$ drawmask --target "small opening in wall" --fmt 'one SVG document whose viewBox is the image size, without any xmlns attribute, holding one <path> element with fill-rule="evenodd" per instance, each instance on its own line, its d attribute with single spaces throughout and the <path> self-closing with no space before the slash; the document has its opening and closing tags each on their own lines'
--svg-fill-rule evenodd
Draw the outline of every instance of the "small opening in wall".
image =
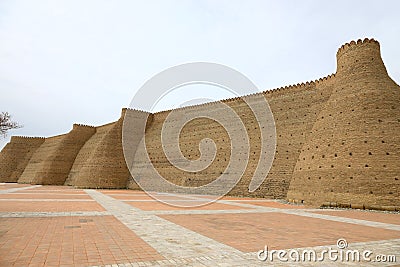
<svg viewBox="0 0 400 267">
<path fill-rule="evenodd" d="M 367 164 L 365 164 L 365 167 L 369 167 L 369 165 Z"/>
<path fill-rule="evenodd" d="M 372 155 L 372 152 L 367 153 L 370 155 Z"/>
<path fill-rule="evenodd" d="M 350 152 L 349 155 L 352 156 L 352 152 Z"/>
<path fill-rule="evenodd" d="M 337 157 L 338 156 L 335 152 L 334 156 Z"/>
<path fill-rule="evenodd" d="M 388 152 L 386 152 L 386 155 L 390 155 L 390 153 Z"/>
</svg>

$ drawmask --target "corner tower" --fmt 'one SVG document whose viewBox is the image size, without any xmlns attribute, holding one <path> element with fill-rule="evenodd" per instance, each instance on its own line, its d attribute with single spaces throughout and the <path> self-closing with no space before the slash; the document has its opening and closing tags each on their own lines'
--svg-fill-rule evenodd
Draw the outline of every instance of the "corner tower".
<svg viewBox="0 0 400 267">
<path fill-rule="evenodd" d="M 380 54 L 380 44 L 371 38 L 345 44 L 337 51 L 337 69 L 332 94 L 318 116 L 316 121 L 299 156 L 292 178 L 287 198 L 315 205 L 320 205 L 324 204 L 371 208 L 389 209 L 389 206 L 400 206 L 400 141 L 400 88 L 388 75 Z"/>
</svg>

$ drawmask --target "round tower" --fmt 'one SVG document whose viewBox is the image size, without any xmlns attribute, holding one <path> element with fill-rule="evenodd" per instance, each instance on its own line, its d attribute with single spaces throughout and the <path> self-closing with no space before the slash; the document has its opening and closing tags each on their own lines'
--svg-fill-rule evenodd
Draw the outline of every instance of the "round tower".
<svg viewBox="0 0 400 267">
<path fill-rule="evenodd" d="M 301 152 L 294 171 L 287 198 L 315 205 L 320 205 L 324 204 L 383 209 L 391 209 L 395 206 L 400 206 L 400 140 L 400 88 L 388 75 L 380 54 L 380 47 L 378 42 L 372 39 L 365 39 L 343 45 L 337 52 L 337 70 L 332 93 L 324 108 L 320 112 L 314 125 Z"/>
</svg>

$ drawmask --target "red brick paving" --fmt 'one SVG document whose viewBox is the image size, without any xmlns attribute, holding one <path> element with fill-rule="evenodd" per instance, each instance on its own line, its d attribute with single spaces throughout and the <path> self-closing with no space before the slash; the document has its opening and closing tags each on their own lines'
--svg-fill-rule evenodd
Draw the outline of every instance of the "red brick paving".
<svg viewBox="0 0 400 267">
<path fill-rule="evenodd" d="M 72 194 L 77 195 L 88 195 L 83 191 L 78 191 L 70 190 L 72 191 L 66 190 L 58 190 L 60 191 L 54 190 L 25 190 L 21 191 L 18 191 L 18 193 L 29 194 L 42 194 L 57 195 L 61 194 L 62 195 L 68 195 Z"/>
<path fill-rule="evenodd" d="M 352 210 L 325 210 L 321 211 L 317 211 L 313 213 L 330 215 L 348 218 L 358 219 L 370 221 L 386 223 L 400 225 L 400 214 L 394 214 L 379 212 L 371 212 Z"/>
<path fill-rule="evenodd" d="M 245 252 L 253 252 L 264 248 L 265 245 L 272 249 L 283 249 L 327 245 L 331 245 L 336 244 L 337 239 L 344 238 L 350 243 L 400 238 L 400 231 L 389 230 L 346 223 L 325 220 L 294 215 L 271 212 L 271 213 L 230 214 L 174 215 L 161 215 L 159 216 L 172 222 Z"/>
<path fill-rule="evenodd" d="M 265 202 L 257 201 L 244 201 L 246 202 L 241 202 L 241 203 L 254 205 L 268 207 L 272 208 L 289 209 L 302 209 L 307 208 L 304 206 L 287 204 L 271 201 L 263 201 Z"/>
<path fill-rule="evenodd" d="M 0 266 L 74 266 L 101 265 L 163 259 L 157 252 L 113 216 L 100 216 L 84 217 L 0 218 Z M 346 238 L 349 243 L 400 238 L 400 232 L 371 227 L 274 212 L 268 213 L 220 214 L 161 215 L 163 218 L 245 252 L 257 251 L 267 245 L 272 249 L 327 245 L 334 245 L 338 238 Z M 36 212 L 91 211 L 104 211 L 103 207 L 95 202 L 81 201 L 12 201 L 6 199 L 92 199 L 82 190 L 69 187 L 51 186 L 43 186 L 36 188 L 0 195 L 0 212 L 15 212 L 19 211 Z M 195 208 L 184 208 L 171 206 L 154 200 L 142 191 L 122 190 L 98 190 L 109 196 L 119 200 L 153 200 L 144 202 L 124 202 L 132 206 L 146 211 L 157 210 L 224 210 L 247 209 L 233 204 L 240 203 L 283 209 L 298 209 L 304 207 L 257 199 L 225 196 L 223 200 L 232 201 L 232 205 L 220 203 L 215 203 Z M 330 211 L 322 210 L 315 213 L 396 224 L 400 224 L 400 215 L 374 212 L 346 211 Z M 189 199 L 160 194 L 160 198 L 178 200 Z M 10 188 L 23 187 L 31 185 L 14 185 L 8 184 L 0 186 Z M 200 202 L 192 201 L 172 202 L 176 204 L 185 205 Z"/>
<path fill-rule="evenodd" d="M 1 183 L 0 184 L 0 190 L 12 189 L 13 188 L 18 188 L 30 186 L 31 185 L 20 184 L 4 183 L 5 184 Z"/>
<path fill-rule="evenodd" d="M 122 263 L 164 259 L 156 251 L 125 226 L 112 216 L 94 216 L 90 217 L 15 218 L 0 218 L 0 227 L 2 234 L 0 238 L 0 266 L 23 266 L 38 265 L 42 266 L 77 265 L 87 266 L 94 265 Z"/>
<path fill-rule="evenodd" d="M 45 191 L 60 191 L 64 190 L 73 191 L 84 191 L 81 189 L 76 189 L 72 187 L 68 186 L 57 186 L 47 185 L 45 186 L 41 186 L 29 189 L 25 189 L 27 190 L 38 191 L 44 190 Z M 28 184 L 24 184 L 24 186 L 33 186 L 29 184 Z"/>
<path fill-rule="evenodd" d="M 120 189 L 122 190 L 97 190 L 100 192 L 104 194 L 138 194 L 147 195 L 144 191 L 134 190 L 126 190 Z"/>
<path fill-rule="evenodd" d="M 89 195 L 81 194 L 56 194 L 58 195 L 45 193 L 39 192 L 41 193 L 18 193 L 0 194 L 0 199 L 92 199 Z"/>
<path fill-rule="evenodd" d="M 222 196 L 224 197 L 218 198 L 218 200 L 230 200 L 234 201 L 247 200 L 255 201 L 259 200 L 266 201 L 275 201 L 271 199 L 259 198 L 241 197 L 226 196 Z M 194 197 L 198 198 L 202 198 L 215 199 L 215 196 L 205 195 L 194 195 Z"/>
<path fill-rule="evenodd" d="M 95 202 L 86 202 L 72 201 L 74 202 L 66 201 L 36 201 L 32 202 L 26 201 L 27 202 L 21 201 L 0 201 L 0 212 L 62 212 L 67 211 L 65 212 L 76 211 L 104 211 L 104 208 Z"/>
<path fill-rule="evenodd" d="M 146 211 L 153 210 L 206 210 L 227 210 L 244 209 L 248 209 L 248 208 L 231 205 L 218 203 L 213 203 L 202 206 L 196 207 L 189 207 L 187 208 L 183 207 L 179 207 L 173 206 L 159 202 L 125 202 L 132 206 Z M 175 201 L 171 204 L 179 205 L 183 206 L 184 205 L 186 206 L 194 204 L 201 204 L 201 202 L 191 201 L 193 202 L 183 202 Z"/>
<path fill-rule="evenodd" d="M 145 195 L 107 195 L 115 199 L 122 200 L 145 200 L 156 201 L 155 199 L 149 196 Z M 176 197 L 172 196 L 161 196 L 156 198 L 163 200 L 185 200 L 185 198 Z"/>
</svg>

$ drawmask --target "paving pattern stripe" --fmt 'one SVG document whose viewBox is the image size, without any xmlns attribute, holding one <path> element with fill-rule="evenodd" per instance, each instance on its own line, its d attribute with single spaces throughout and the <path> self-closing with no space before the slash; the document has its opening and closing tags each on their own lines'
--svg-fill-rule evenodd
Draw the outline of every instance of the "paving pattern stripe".
<svg viewBox="0 0 400 267">
<path fill-rule="evenodd" d="M 30 202 L 94 202 L 94 200 L 92 199 L 54 199 L 25 199 L 15 198 L 11 198 L 9 199 L 0 199 L 0 201 L 13 201 Z"/>
<path fill-rule="evenodd" d="M 84 211 L 82 212 L 0 212 L 0 218 L 15 218 L 36 217 L 51 217 L 70 216 L 104 216 L 111 215 L 111 213 L 107 211 Z"/>
<path fill-rule="evenodd" d="M 107 210 L 147 243 L 154 248 L 163 256 L 168 259 L 181 258 L 190 258 L 202 256 L 206 256 L 215 252 L 233 255 L 241 255 L 241 252 L 231 247 L 220 243 L 212 239 L 178 225 L 154 215 L 146 213 L 125 203 L 94 190 L 85 190 L 88 194 Z"/>
<path fill-rule="evenodd" d="M 21 187 L 16 188 L 12 188 L 8 189 L 0 190 L 0 194 L 6 194 L 19 191 L 24 190 L 31 189 L 43 186 L 41 185 L 35 185 L 31 186 Z"/>
<path fill-rule="evenodd" d="M 306 210 L 304 209 L 300 210 L 286 209 L 267 207 L 249 204 L 233 202 L 228 201 L 224 200 L 218 200 L 215 202 L 219 203 L 238 206 L 247 208 L 251 208 L 256 210 L 260 212 L 278 212 L 295 215 L 320 219 L 348 223 L 373 227 L 386 229 L 400 231 L 400 226 L 392 224 L 372 221 L 363 220 L 350 218 L 341 217 L 337 216 L 320 214 L 308 212 L 306 211 L 314 211 L 319 209 L 311 209 Z M 187 196 L 187 198 L 200 199 L 192 196 Z M 177 194 L 169 194 L 172 196 L 180 196 Z"/>
<path fill-rule="evenodd" d="M 12 193 L 12 195 L 35 195 L 39 194 L 54 195 L 58 195 L 67 196 L 65 195 L 74 196 L 86 196 L 86 194 L 84 192 L 80 193 L 51 193 L 40 191 L 30 191 L 28 192 L 22 192 Z"/>
<path fill-rule="evenodd" d="M 330 261 L 327 256 L 324 262 L 279 262 L 275 255 L 275 261 L 271 262 L 267 261 L 264 262 L 257 259 L 257 252 L 251 252 L 247 253 L 242 253 L 242 255 L 237 255 L 219 254 L 189 258 L 190 259 L 172 259 L 121 264 L 115 265 L 104 265 L 109 267 L 120 266 L 132 267 L 141 266 L 271 266 L 272 263 L 275 266 L 330 266 L 337 267 L 346 265 L 351 266 L 394 266 L 398 264 L 396 263 L 358 262 L 352 262 Z M 357 250 L 361 252 L 365 250 L 369 250 L 373 252 L 373 255 L 395 255 L 396 259 L 400 259 L 400 239 L 366 242 L 350 243 L 348 249 Z M 337 248 L 336 244 L 326 246 L 304 247 L 300 248 L 286 249 L 284 251 L 288 252 L 292 250 L 296 250 L 300 251 L 313 249 L 316 253 L 320 253 L 324 250 Z"/>
<path fill-rule="evenodd" d="M 400 231 L 400 225 L 396 225 L 392 224 L 365 220 L 349 218 L 330 215 L 318 214 L 316 213 L 304 212 L 300 210 L 295 211 L 293 210 L 284 210 L 283 213 L 296 215 L 301 216 L 314 218 L 327 220 L 354 224 L 367 226 L 385 229 L 391 230 Z"/>
<path fill-rule="evenodd" d="M 158 215 L 189 214 L 230 214 L 245 213 L 249 214 L 254 213 L 260 213 L 279 212 L 283 212 L 287 210 L 281 209 L 276 209 L 270 208 L 272 209 L 267 209 L 263 210 L 259 209 L 240 209 L 218 210 L 193 210 L 189 209 L 181 210 L 161 210 L 147 211 L 143 211 L 143 213 Z M 317 211 L 312 209 L 308 211 Z"/>
</svg>

